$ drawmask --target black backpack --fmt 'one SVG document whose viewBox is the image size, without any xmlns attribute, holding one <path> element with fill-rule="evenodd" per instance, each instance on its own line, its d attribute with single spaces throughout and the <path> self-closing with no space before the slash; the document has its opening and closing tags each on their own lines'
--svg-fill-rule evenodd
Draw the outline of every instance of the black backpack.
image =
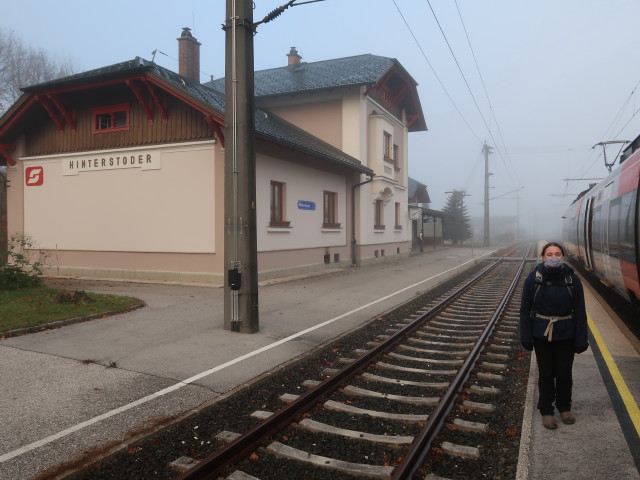
<svg viewBox="0 0 640 480">
<path fill-rule="evenodd" d="M 564 279 L 563 283 L 544 281 L 542 275 L 540 271 L 536 270 L 535 281 L 535 291 L 532 302 L 535 301 L 536 296 L 540 288 L 544 286 L 565 286 L 568 290 L 572 298 L 574 293 L 572 292 L 573 284 L 573 280 L 571 274 L 567 274 Z"/>
</svg>

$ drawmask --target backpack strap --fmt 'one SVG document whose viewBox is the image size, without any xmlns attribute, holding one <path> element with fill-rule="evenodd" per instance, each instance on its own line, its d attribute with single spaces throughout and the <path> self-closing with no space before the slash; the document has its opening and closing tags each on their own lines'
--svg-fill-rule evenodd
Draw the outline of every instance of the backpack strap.
<svg viewBox="0 0 640 480">
<path fill-rule="evenodd" d="M 572 298 L 573 296 L 573 291 L 572 293 L 573 284 L 573 280 L 571 274 L 567 274 L 565 278 L 565 285 L 567 288 L 571 296 Z"/>
<path fill-rule="evenodd" d="M 539 290 L 543 283 L 542 279 L 542 275 L 541 272 L 536 269 L 535 274 L 535 291 L 534 295 L 532 299 L 532 306 L 534 303 Z"/>
<path fill-rule="evenodd" d="M 532 305 L 535 300 L 537 294 L 541 286 L 545 284 L 542 275 L 540 271 L 536 269 L 535 274 L 535 292 L 532 301 Z M 571 274 L 566 275 L 564 280 L 564 284 L 567 288 L 572 298 L 574 293 L 572 292 L 573 284 L 573 280 Z M 547 285 L 549 284 L 547 281 Z"/>
</svg>

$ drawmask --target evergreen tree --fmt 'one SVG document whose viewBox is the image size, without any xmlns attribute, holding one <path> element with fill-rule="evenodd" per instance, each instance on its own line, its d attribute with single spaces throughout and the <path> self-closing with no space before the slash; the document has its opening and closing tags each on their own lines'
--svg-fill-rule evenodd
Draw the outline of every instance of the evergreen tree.
<svg viewBox="0 0 640 480">
<path fill-rule="evenodd" d="M 459 244 L 472 237 L 472 231 L 470 223 L 470 219 L 467 208 L 464 203 L 465 192 L 461 190 L 454 190 L 448 197 L 446 206 L 442 209 L 444 214 L 443 237 L 446 240 L 451 240 L 454 245 Z"/>
</svg>

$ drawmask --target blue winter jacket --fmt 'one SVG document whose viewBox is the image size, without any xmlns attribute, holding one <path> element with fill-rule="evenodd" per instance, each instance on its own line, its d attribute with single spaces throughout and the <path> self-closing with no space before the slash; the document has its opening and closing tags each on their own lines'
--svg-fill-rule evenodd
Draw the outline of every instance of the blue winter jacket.
<svg viewBox="0 0 640 480">
<path fill-rule="evenodd" d="M 553 326 L 553 333 L 551 341 L 556 341 L 574 339 L 574 352 L 580 353 L 588 349 L 587 323 L 583 288 L 580 280 L 572 268 L 565 264 L 558 268 L 549 268 L 540 264 L 529 274 L 524 283 L 520 312 L 520 337 L 523 347 L 529 350 L 533 349 L 533 338 L 548 340 L 544 333 L 549 323 L 548 319 L 539 318 L 538 315 L 561 317 L 572 314 L 572 318 L 556 321 Z M 536 282 L 536 270 L 542 274 L 542 283 L 538 286 Z M 565 277 L 571 276 L 572 286 L 567 288 Z"/>
</svg>

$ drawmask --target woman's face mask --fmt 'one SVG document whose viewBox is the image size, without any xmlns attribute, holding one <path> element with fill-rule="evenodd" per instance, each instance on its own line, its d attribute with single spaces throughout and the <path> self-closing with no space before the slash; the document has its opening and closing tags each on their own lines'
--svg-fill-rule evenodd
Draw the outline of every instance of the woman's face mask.
<svg viewBox="0 0 640 480">
<path fill-rule="evenodd" d="M 563 263 L 563 259 L 560 257 L 555 256 L 547 258 L 546 258 L 544 262 L 544 265 L 549 268 L 556 268 L 560 267 Z"/>
</svg>

